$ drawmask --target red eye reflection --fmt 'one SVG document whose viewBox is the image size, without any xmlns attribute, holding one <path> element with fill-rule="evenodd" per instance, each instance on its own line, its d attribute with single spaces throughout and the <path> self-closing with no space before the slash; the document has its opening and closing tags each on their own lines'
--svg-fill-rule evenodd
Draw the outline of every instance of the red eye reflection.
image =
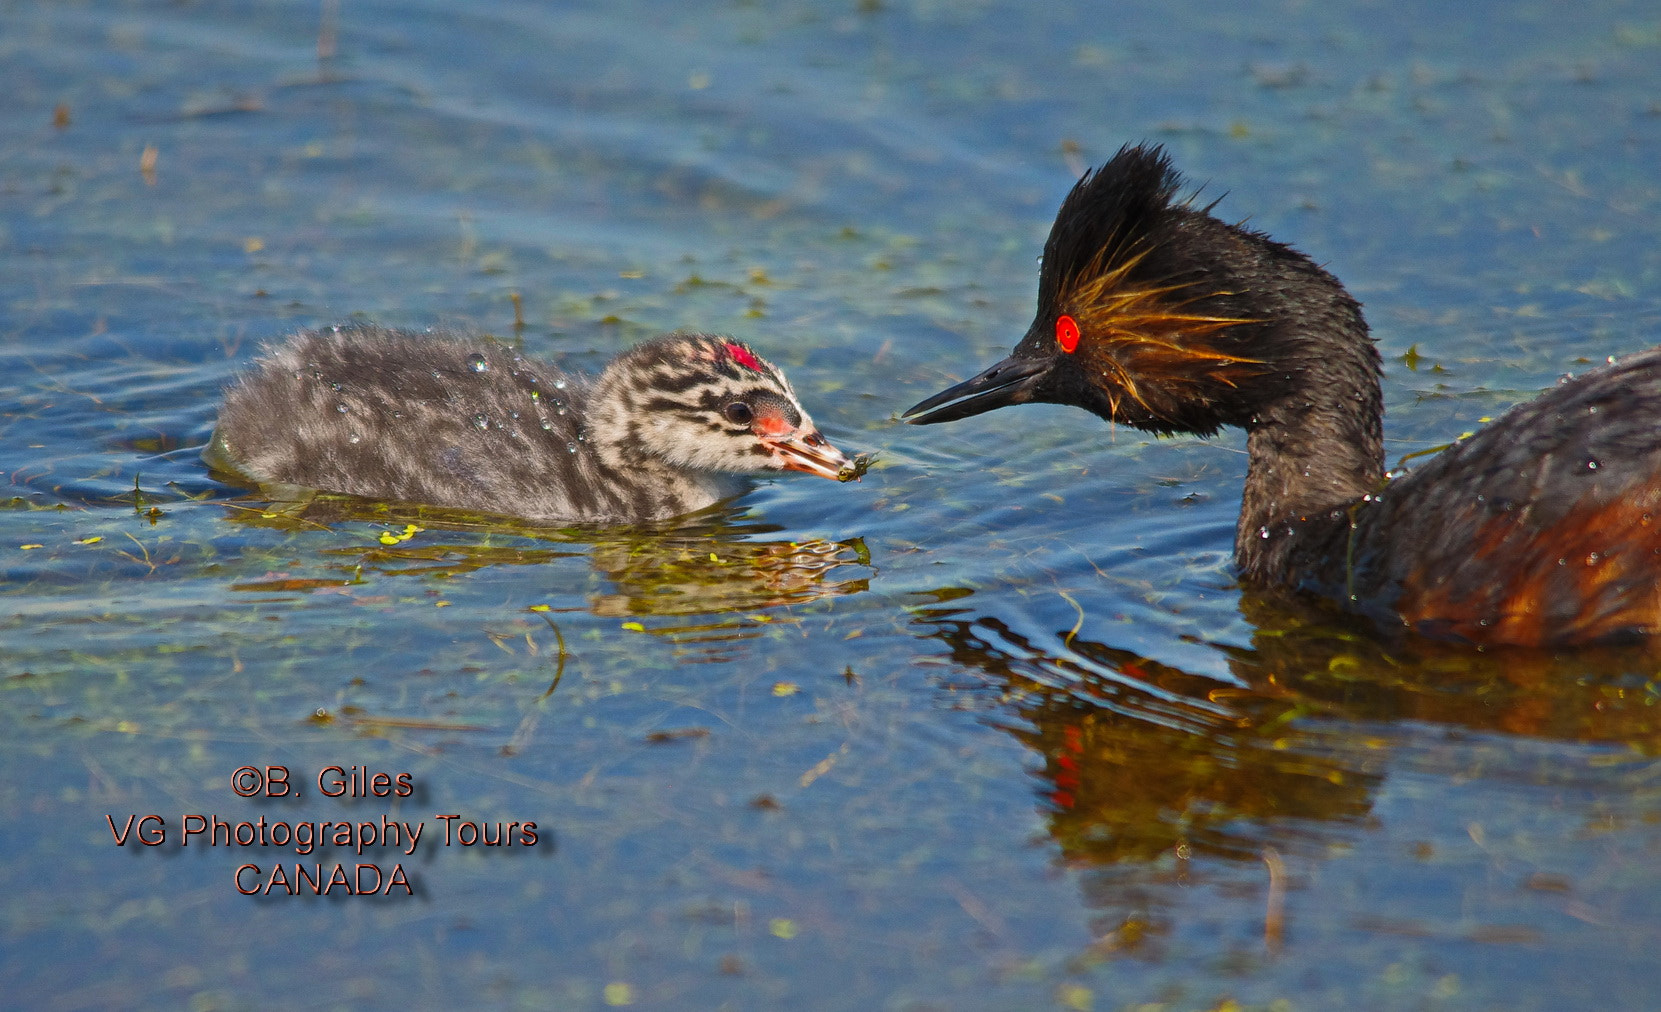
<svg viewBox="0 0 1661 1012">
<path fill-rule="evenodd" d="M 1056 320 L 1056 339 L 1063 352 L 1070 354 L 1074 352 L 1080 339 L 1080 331 L 1076 322 L 1071 316 L 1063 315 Z"/>
</svg>

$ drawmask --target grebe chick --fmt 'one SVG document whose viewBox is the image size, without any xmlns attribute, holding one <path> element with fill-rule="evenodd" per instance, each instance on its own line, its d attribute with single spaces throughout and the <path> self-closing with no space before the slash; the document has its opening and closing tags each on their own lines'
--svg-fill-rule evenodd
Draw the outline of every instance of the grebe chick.
<svg viewBox="0 0 1661 1012">
<path fill-rule="evenodd" d="M 520 516 L 534 520 L 625 523 L 659 520 L 700 509 L 742 490 L 743 473 L 794 470 L 846 481 L 863 470 L 823 438 L 780 371 L 743 344 L 725 337 L 685 334 L 656 338 L 619 355 L 596 377 L 573 376 L 488 341 L 433 337 L 369 326 L 304 331 L 275 349 L 227 393 L 207 455 L 210 464 L 264 484 L 281 483 L 371 498 Z"/>
<path fill-rule="evenodd" d="M 1027 401 L 1069 404 L 1150 432 L 1210 434 L 1227 425 L 1247 430 L 1248 463 L 1234 557 L 1244 583 L 1314 592 L 1387 625 L 1486 644 L 1572 644 L 1661 634 L 1661 349 L 1583 374 L 1510 411 L 1424 466 L 1387 483 L 1384 476 L 1379 358 L 1357 303 L 1334 277 L 1296 250 L 1174 198 L 1183 182 L 1160 148 L 1126 147 L 1098 171 L 1086 173 L 1064 200 L 1043 250 L 1036 319 L 1008 358 L 908 410 L 913 424 L 944 422 Z"/>
</svg>

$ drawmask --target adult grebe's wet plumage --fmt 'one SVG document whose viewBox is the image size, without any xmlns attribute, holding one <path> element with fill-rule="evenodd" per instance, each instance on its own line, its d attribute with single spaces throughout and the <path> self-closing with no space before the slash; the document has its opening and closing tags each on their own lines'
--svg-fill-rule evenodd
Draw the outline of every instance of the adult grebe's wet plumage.
<svg viewBox="0 0 1661 1012">
<path fill-rule="evenodd" d="M 1070 404 L 1151 432 L 1211 434 L 1227 424 L 1247 429 L 1249 463 L 1235 543 L 1236 562 L 1246 583 L 1314 591 L 1379 619 L 1478 642 L 1535 645 L 1661 634 L 1661 351 L 1652 350 L 1580 376 L 1509 412 L 1425 466 L 1387 483 L 1383 471 L 1379 358 L 1357 303 L 1332 276 L 1294 249 L 1176 199 L 1181 179 L 1159 148 L 1127 147 L 1100 170 L 1086 174 L 1065 199 L 1044 250 L 1036 320 L 1006 360 L 908 410 L 914 424 L 942 422 L 1028 401 Z"/>
<path fill-rule="evenodd" d="M 633 522 L 663 519 L 702 508 L 741 490 L 740 474 L 794 469 L 846 481 L 857 466 L 822 437 L 781 372 L 739 341 L 706 335 L 673 335 L 649 341 L 618 356 L 596 377 L 570 375 L 484 340 L 437 338 L 371 326 L 304 331 L 276 349 L 228 392 L 209 451 L 210 462 L 263 484 L 280 483 L 374 498 L 562 521 Z"/>
</svg>

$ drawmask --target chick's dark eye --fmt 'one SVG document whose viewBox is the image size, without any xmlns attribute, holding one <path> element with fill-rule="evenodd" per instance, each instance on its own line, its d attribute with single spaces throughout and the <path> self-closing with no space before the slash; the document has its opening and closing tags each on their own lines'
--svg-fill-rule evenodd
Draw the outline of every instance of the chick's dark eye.
<svg viewBox="0 0 1661 1012">
<path fill-rule="evenodd" d="M 729 403 L 723 410 L 723 415 L 730 422 L 740 425 L 747 425 L 753 421 L 753 412 L 749 405 L 741 401 Z"/>
</svg>

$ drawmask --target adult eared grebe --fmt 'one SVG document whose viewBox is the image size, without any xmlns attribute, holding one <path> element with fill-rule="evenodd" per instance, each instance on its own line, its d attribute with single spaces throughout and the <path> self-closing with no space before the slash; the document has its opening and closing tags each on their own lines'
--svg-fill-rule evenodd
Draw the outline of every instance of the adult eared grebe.
<svg viewBox="0 0 1661 1012">
<path fill-rule="evenodd" d="M 211 464 L 265 484 L 281 483 L 372 498 L 513 515 L 536 520 L 627 523 L 658 520 L 697 510 L 742 490 L 742 473 L 793 470 L 846 481 L 864 470 L 825 440 L 778 369 L 735 339 L 697 334 L 670 335 L 646 342 L 616 357 L 598 377 L 572 376 L 488 341 L 433 337 L 369 326 L 303 331 L 275 349 L 228 393 L 206 456 Z"/>
<path fill-rule="evenodd" d="M 1485 644 L 1571 644 L 1661 634 L 1661 349 L 1591 371 L 1513 409 L 1422 467 L 1389 482 L 1384 478 L 1380 362 L 1358 304 L 1335 278 L 1297 250 L 1175 198 L 1183 181 L 1159 147 L 1127 146 L 1099 170 L 1085 174 L 1064 200 L 1043 251 L 1036 319 L 1008 358 L 906 411 L 912 424 L 942 423 L 1025 401 L 1067 404 L 1151 432 L 1211 434 L 1230 424 L 1247 430 L 1248 464 L 1234 555 L 1244 583 L 1314 592 L 1384 623 Z"/>
</svg>

